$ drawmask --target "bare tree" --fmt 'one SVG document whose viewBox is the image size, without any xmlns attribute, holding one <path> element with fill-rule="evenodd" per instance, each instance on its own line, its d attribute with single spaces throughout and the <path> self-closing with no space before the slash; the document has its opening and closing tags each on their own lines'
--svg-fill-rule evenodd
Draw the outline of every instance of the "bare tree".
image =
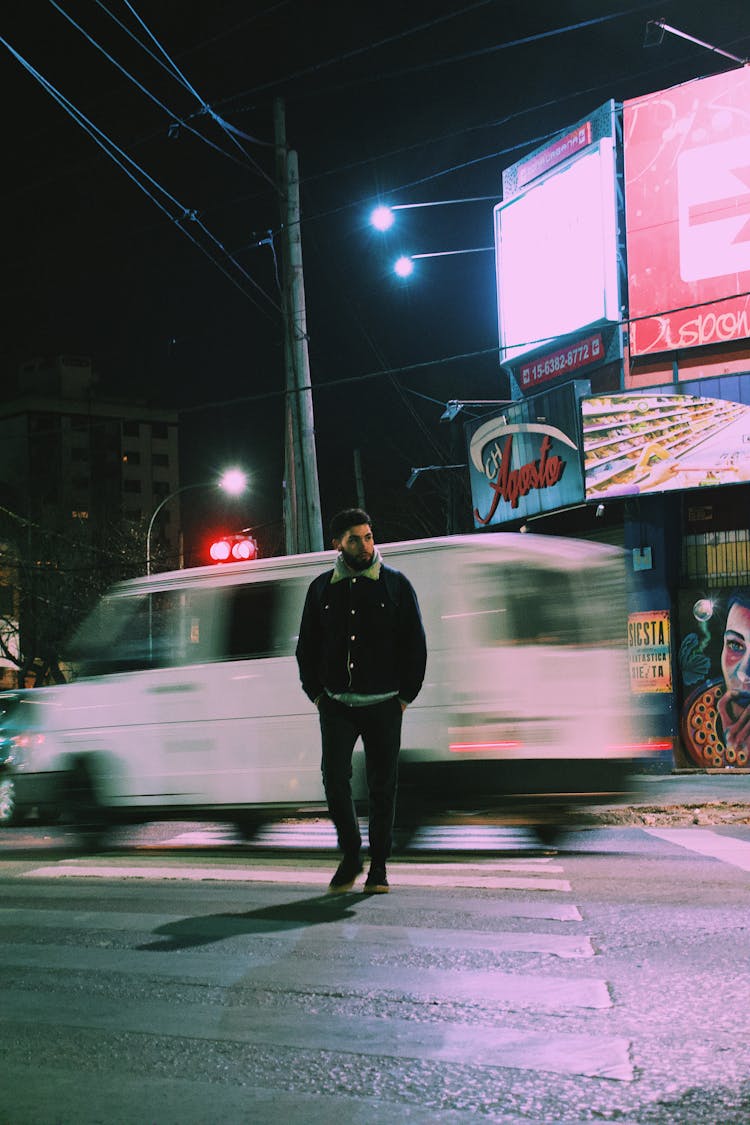
<svg viewBox="0 0 750 1125">
<path fill-rule="evenodd" d="M 67 639 L 106 588 L 114 581 L 144 573 L 145 527 L 123 521 L 113 521 L 95 537 L 84 519 L 68 520 L 64 525 L 43 527 L 0 507 L 0 519 L 4 525 L 0 540 L 0 587 L 12 588 L 0 604 L 0 657 L 16 668 L 19 687 L 65 681 L 64 658 Z"/>
</svg>

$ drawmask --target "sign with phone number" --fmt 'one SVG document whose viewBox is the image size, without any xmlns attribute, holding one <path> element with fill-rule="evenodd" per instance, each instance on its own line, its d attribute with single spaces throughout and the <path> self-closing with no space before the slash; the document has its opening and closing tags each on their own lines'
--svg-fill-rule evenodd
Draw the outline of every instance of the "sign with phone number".
<svg viewBox="0 0 750 1125">
<path fill-rule="evenodd" d="M 602 335 L 599 333 L 580 340 L 574 344 L 543 356 L 521 366 L 518 377 L 520 386 L 525 389 L 548 381 L 594 363 L 600 363 L 604 360 L 605 354 Z"/>
</svg>

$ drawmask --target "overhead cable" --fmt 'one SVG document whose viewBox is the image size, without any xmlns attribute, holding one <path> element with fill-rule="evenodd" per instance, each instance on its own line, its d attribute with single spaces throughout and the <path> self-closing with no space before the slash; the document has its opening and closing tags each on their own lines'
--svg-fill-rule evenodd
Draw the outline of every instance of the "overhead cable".
<svg viewBox="0 0 750 1125">
<path fill-rule="evenodd" d="M 240 142 L 239 137 L 242 136 L 252 140 L 249 136 L 227 122 L 200 96 L 195 88 L 180 70 L 164 48 L 135 10 L 129 0 L 124 0 L 125 5 L 164 57 L 177 80 L 181 82 L 187 91 L 192 94 L 201 106 L 201 112 L 207 114 L 229 137 L 246 158 L 253 166 L 258 174 L 268 182 L 275 190 L 279 190 L 278 186 L 271 176 L 250 156 Z"/>
<path fill-rule="evenodd" d="M 49 0 L 50 4 L 78 31 L 113 65 L 141 91 L 144 95 L 165 112 L 167 116 L 207 145 L 223 155 L 244 166 L 244 162 L 212 141 L 198 130 L 189 124 L 189 120 L 183 118 L 166 105 L 154 94 L 149 90 L 96 40 L 55 0 Z M 154 58 L 153 52 L 148 51 L 149 55 Z"/>
<path fill-rule="evenodd" d="M 436 59 L 394 71 L 361 77 L 348 85 L 360 85 L 369 81 L 383 81 L 409 74 L 418 73 L 433 68 L 467 61 L 517 47 L 524 46 L 547 39 L 577 31 L 653 9 L 653 3 L 646 3 L 633 8 L 585 20 L 510 40 L 503 43 L 490 45 L 457 55 L 448 56 L 441 59 Z"/>
<path fill-rule="evenodd" d="M 424 31 L 445 22 L 464 15 L 474 10 L 504 0 L 475 0 L 475 2 L 464 7 L 434 18 L 425 22 L 372 43 L 368 43 L 317 63 L 312 64 L 297 71 L 277 79 L 270 80 L 251 89 L 218 101 L 216 105 L 224 105 L 240 97 L 248 97 L 280 85 L 285 85 L 292 81 L 346 61 Z"/>
<path fill-rule="evenodd" d="M 368 381 L 372 379 L 412 373 L 432 367 L 441 367 L 453 363 L 498 353 L 501 347 L 497 344 L 489 347 L 380 370 L 328 380 L 314 386 L 310 383 L 295 389 L 293 393 L 312 391 L 317 393 L 349 384 Z M 238 404 L 275 398 L 291 393 L 284 390 L 275 390 L 234 397 L 230 399 L 203 403 L 177 409 L 180 414 L 193 413 L 204 410 L 221 408 Z M 625 317 L 617 322 L 610 322 L 621 327 L 658 317 L 700 308 L 707 304 L 712 305 L 743 297 L 750 297 L 750 290 L 724 297 L 653 312 L 636 317 Z M 549 338 L 545 337 L 532 340 L 513 342 L 510 347 L 524 346 L 530 349 L 543 345 Z"/>
<path fill-rule="evenodd" d="M 0 42 L 24 68 L 43 88 L 147 196 L 221 271 L 240 290 L 267 316 L 266 311 L 245 287 L 249 285 L 266 299 L 276 311 L 281 311 L 278 304 L 251 276 L 208 229 L 199 217 L 198 211 L 186 207 L 129 156 L 110 138 L 92 122 L 6 40 L 0 36 Z M 232 274 L 224 263 L 187 228 L 186 223 L 192 224 L 203 233 L 211 246 L 220 251 L 227 261 L 241 276 L 242 281 Z M 167 205 L 149 190 L 147 183 L 160 193 L 173 207 L 177 213 L 172 213 Z"/>
</svg>

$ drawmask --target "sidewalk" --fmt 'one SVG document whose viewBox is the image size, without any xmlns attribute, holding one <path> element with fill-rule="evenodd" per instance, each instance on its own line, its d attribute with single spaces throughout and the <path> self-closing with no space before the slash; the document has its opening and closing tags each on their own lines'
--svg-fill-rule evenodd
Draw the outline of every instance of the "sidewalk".
<svg viewBox="0 0 750 1125">
<path fill-rule="evenodd" d="M 618 804 L 586 810 L 584 823 L 617 825 L 654 826 L 698 824 L 750 824 L 750 771 L 700 771 L 685 770 L 666 774 L 634 776 L 631 794 Z"/>
</svg>

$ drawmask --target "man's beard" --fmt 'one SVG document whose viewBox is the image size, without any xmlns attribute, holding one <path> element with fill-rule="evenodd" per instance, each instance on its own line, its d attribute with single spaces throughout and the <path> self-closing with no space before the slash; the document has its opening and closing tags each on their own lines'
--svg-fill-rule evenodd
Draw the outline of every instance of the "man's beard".
<svg viewBox="0 0 750 1125">
<path fill-rule="evenodd" d="M 375 554 L 374 550 L 368 557 L 363 558 L 358 555 L 353 555 L 341 548 L 341 554 L 344 562 L 351 570 L 358 571 L 363 571 L 369 568 L 372 564 L 374 560 Z"/>
</svg>

